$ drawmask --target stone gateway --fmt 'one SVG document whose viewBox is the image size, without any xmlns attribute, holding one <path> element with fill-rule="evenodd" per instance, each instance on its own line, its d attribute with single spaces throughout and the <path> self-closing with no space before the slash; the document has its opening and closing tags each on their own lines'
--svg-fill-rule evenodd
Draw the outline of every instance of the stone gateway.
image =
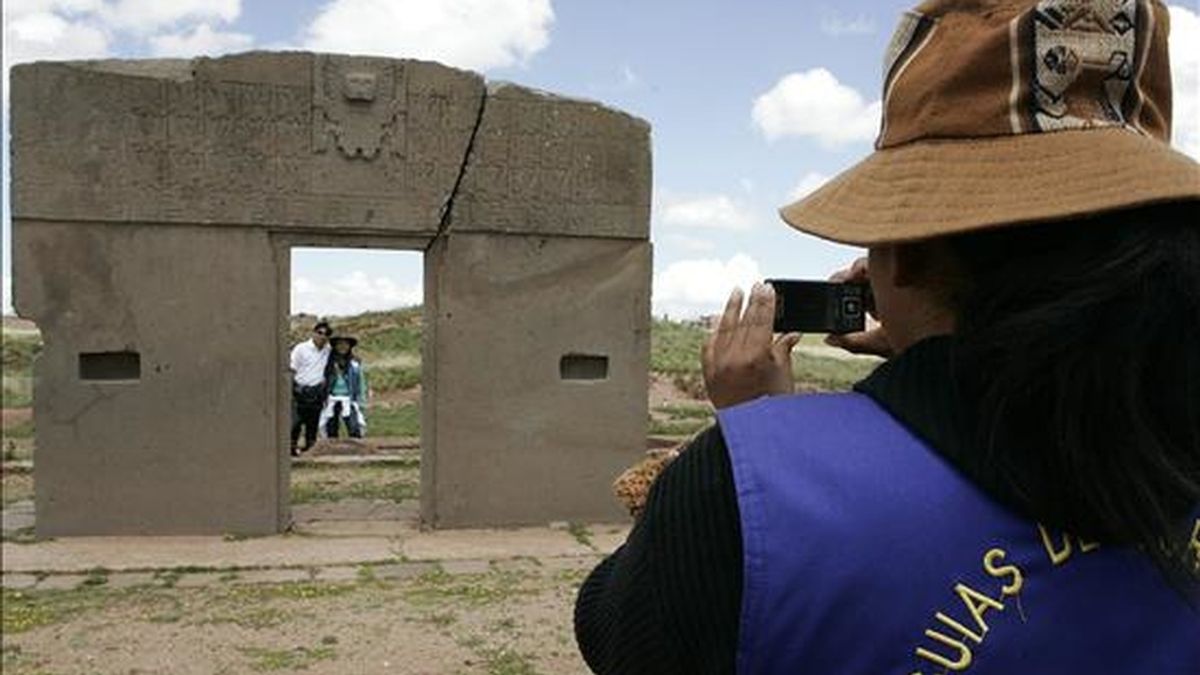
<svg viewBox="0 0 1200 675">
<path fill-rule="evenodd" d="M 649 127 L 645 122 L 594 103 L 565 99 L 426 62 L 305 53 L 252 53 L 213 59 L 36 63 L 12 68 L 12 185 L 14 304 L 20 315 L 38 322 L 46 345 L 35 366 L 37 525 L 39 535 L 272 533 L 289 526 L 288 375 L 285 339 L 292 246 L 381 247 L 425 252 L 421 518 L 432 527 L 493 526 L 620 518 L 607 486 L 620 470 L 640 457 L 645 444 L 651 279 Z"/>
</svg>

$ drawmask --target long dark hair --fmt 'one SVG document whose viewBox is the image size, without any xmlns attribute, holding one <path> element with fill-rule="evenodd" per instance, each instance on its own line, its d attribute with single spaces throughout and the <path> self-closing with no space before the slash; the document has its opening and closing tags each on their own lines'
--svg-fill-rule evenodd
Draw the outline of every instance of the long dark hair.
<svg viewBox="0 0 1200 675">
<path fill-rule="evenodd" d="M 1171 577 L 1196 580 L 1194 562 L 1189 562 L 1187 516 L 1200 502 L 1200 225 L 1197 219 L 1199 202 L 1184 202 L 1129 209 L 1063 223 L 996 230 L 953 237 L 948 243 L 962 267 L 964 282 L 953 300 L 957 315 L 955 369 L 960 385 L 977 404 L 972 426 L 985 461 L 1014 492 L 1027 512 L 1045 523 L 1097 541 L 1141 547 Z"/>
</svg>

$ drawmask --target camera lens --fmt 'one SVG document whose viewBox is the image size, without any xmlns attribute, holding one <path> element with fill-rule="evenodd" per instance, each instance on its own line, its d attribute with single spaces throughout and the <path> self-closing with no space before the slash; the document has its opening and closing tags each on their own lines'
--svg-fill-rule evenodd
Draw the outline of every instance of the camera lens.
<svg viewBox="0 0 1200 675">
<path fill-rule="evenodd" d="M 844 298 L 842 302 L 842 313 L 845 318 L 857 318 L 861 316 L 862 312 L 862 304 L 860 300 L 856 298 Z"/>
</svg>

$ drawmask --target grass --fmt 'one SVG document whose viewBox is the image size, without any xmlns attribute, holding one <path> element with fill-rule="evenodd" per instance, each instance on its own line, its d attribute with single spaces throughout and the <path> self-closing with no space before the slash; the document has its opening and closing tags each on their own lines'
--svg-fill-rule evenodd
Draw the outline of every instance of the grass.
<svg viewBox="0 0 1200 675">
<path fill-rule="evenodd" d="M 0 614 L 0 633 L 6 637 L 77 618 L 82 614 L 102 609 L 114 593 L 103 590 L 98 583 L 71 590 L 61 591 L 42 591 L 31 593 L 6 589 L 0 590 L 3 610 Z"/>
<path fill-rule="evenodd" d="M 693 435 L 714 423 L 714 415 L 710 406 L 706 404 L 688 404 L 684 403 L 662 406 L 655 408 L 649 420 L 648 431 L 649 435 L 676 437 Z"/>
<path fill-rule="evenodd" d="M 4 373 L 22 376 L 28 376 L 32 368 L 33 361 L 40 352 L 42 347 L 40 337 L 36 335 L 6 333 L 3 338 L 2 347 L 0 347 L 0 361 Z"/>
<path fill-rule="evenodd" d="M 171 651 L 149 643 L 139 634 L 156 635 L 164 631 L 207 643 L 236 672 L 296 672 L 319 668 L 350 672 L 333 664 L 349 656 L 355 647 L 334 632 L 350 617 L 364 617 L 366 629 L 393 621 L 428 625 L 416 639 L 450 640 L 471 652 L 469 661 L 455 661 L 491 675 L 539 675 L 542 658 L 560 658 L 560 649 L 570 649 L 569 632 L 546 638 L 522 618 L 521 606 L 535 607 L 574 594 L 580 577 L 494 569 L 480 574 L 449 574 L 440 569 L 401 582 L 365 577 L 348 583 L 308 582 L 238 585 L 214 584 L 201 588 L 177 588 L 154 583 L 119 589 L 99 582 L 69 590 L 3 591 L 4 672 L 34 672 L 27 669 L 62 648 L 73 656 L 81 646 L 77 641 L 87 636 L 89 650 L 119 649 L 116 639 L 165 656 Z M 114 623 L 140 624 L 148 629 L 132 635 L 105 633 L 102 626 Z M 97 568 L 88 577 L 108 578 L 108 571 Z M 455 664 L 447 663 L 435 672 L 457 672 Z M 332 616 L 336 623 L 326 627 L 322 622 Z M 211 635 L 221 636 L 218 644 Z"/>
<path fill-rule="evenodd" d="M 2 394 L 4 407 L 13 408 L 27 407 L 32 404 L 32 376 L 22 374 L 10 374 L 10 371 L 6 365 L 2 381 Z M 28 372 L 26 371 L 14 371 L 18 372 Z"/>
<path fill-rule="evenodd" d="M 650 366 L 652 371 L 670 375 L 700 372 L 700 351 L 707 334 L 705 329 L 698 325 L 656 318 L 652 323 L 651 332 L 651 345 Z"/>
<path fill-rule="evenodd" d="M 404 590 L 405 600 L 414 606 L 432 609 L 448 606 L 459 607 L 477 607 L 502 603 L 517 596 L 538 592 L 537 587 L 526 583 L 532 580 L 529 574 L 510 571 L 495 571 L 483 574 L 451 575 L 440 568 L 417 577 L 415 583 Z"/>
<path fill-rule="evenodd" d="M 419 494 L 419 471 L 409 466 L 376 465 L 363 467 L 327 465 L 301 465 L 292 468 L 291 489 L 291 504 L 298 504 L 335 502 L 348 499 L 380 500 L 398 503 L 417 498 Z"/>
<path fill-rule="evenodd" d="M 367 371 L 367 378 L 371 392 L 376 394 L 409 389 L 421 383 L 421 366 L 419 362 L 414 365 L 384 366 L 376 367 L 371 366 L 371 361 L 363 360 Z"/>
<path fill-rule="evenodd" d="M 568 533 L 581 545 L 588 548 L 594 548 L 591 531 L 583 524 L 576 522 L 569 522 L 567 529 Z"/>
<path fill-rule="evenodd" d="M 238 649 L 250 659 L 249 667 L 256 672 L 289 671 L 306 669 L 311 665 L 317 662 L 334 658 L 337 654 L 333 646 L 323 645 L 313 647 L 305 647 L 301 646 L 290 649 L 279 650 L 256 647 L 243 647 Z"/>
<path fill-rule="evenodd" d="M 336 334 L 353 336 L 360 340 L 355 351 L 361 354 L 365 361 L 399 353 L 419 354 L 421 350 L 423 309 L 418 306 L 393 311 L 369 312 L 349 317 L 337 317 L 328 319 Z M 314 318 L 310 316 L 297 316 L 292 318 L 289 340 L 293 344 L 310 338 Z"/>
<path fill-rule="evenodd" d="M 700 352 L 708 331 L 698 324 L 656 318 L 651 325 L 651 371 L 671 377 L 677 388 L 699 398 L 703 397 Z M 793 372 L 799 390 L 826 391 L 845 391 L 872 371 L 878 363 L 868 360 L 825 357 L 793 352 Z M 818 336 L 804 336 L 808 344 L 823 344 Z"/>
<path fill-rule="evenodd" d="M 5 439 L 26 439 L 34 437 L 34 421 L 31 419 L 21 421 L 21 422 L 4 429 L 1 435 Z"/>
<path fill-rule="evenodd" d="M 817 357 L 799 353 L 793 353 L 793 374 L 799 389 L 803 390 L 832 391 L 848 391 L 854 384 L 867 376 L 877 367 L 878 363 L 874 361 L 858 359 L 844 359 Z"/>
<path fill-rule="evenodd" d="M 484 655 L 488 675 L 537 675 L 538 671 L 529 655 L 520 653 L 505 647 L 492 650 L 485 650 Z"/>
<path fill-rule="evenodd" d="M 368 410 L 368 434 L 374 437 L 421 436 L 420 423 L 421 417 L 419 404 L 409 403 L 410 404 L 370 406 Z"/>
</svg>

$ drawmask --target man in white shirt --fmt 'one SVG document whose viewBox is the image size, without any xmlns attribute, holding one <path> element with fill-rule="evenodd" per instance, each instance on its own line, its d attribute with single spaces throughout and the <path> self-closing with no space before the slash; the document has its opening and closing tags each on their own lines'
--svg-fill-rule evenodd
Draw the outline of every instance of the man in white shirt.
<svg viewBox="0 0 1200 675">
<path fill-rule="evenodd" d="M 317 438 L 319 418 L 326 394 L 325 373 L 330 353 L 329 336 L 332 331 L 330 325 L 323 320 L 314 325 L 312 338 L 293 346 L 290 355 L 290 369 L 292 373 L 292 398 L 291 455 L 295 457 L 311 448 Z M 297 446 L 302 426 L 304 428 L 305 444 L 302 450 Z"/>
</svg>

